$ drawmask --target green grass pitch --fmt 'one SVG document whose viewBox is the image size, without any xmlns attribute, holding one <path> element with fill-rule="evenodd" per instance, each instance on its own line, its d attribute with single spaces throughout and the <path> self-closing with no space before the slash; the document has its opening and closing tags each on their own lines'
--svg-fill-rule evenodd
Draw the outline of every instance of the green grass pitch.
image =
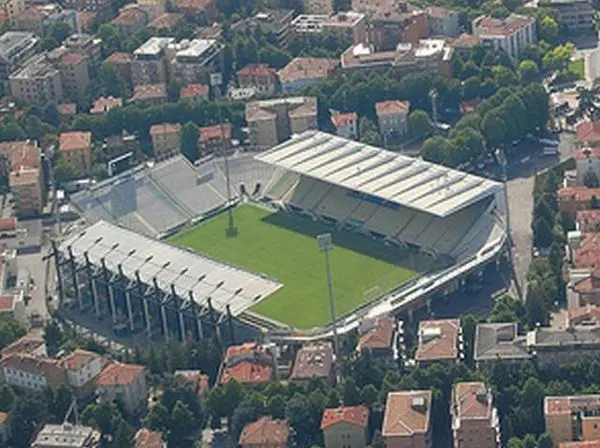
<svg viewBox="0 0 600 448">
<path fill-rule="evenodd" d="M 172 238 L 170 242 L 245 268 L 251 272 L 264 273 L 275 278 L 284 285 L 279 291 L 255 305 L 251 311 L 299 329 L 304 329 L 327 324 L 330 320 L 324 256 L 319 250 L 315 238 L 319 233 L 332 232 L 334 247 L 330 258 L 334 286 L 336 313 L 340 316 L 375 298 L 417 275 L 417 271 L 407 267 L 410 263 L 406 252 L 396 247 L 388 246 L 352 232 L 336 230 L 326 224 L 282 212 L 275 213 L 250 205 L 242 205 L 233 209 L 234 224 L 237 228 L 237 236 L 227 238 L 228 214 L 222 213 Z"/>
</svg>

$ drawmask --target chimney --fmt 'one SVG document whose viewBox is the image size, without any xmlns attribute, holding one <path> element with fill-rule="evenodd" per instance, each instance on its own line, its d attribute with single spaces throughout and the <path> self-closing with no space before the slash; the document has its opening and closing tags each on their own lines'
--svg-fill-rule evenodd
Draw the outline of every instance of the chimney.
<svg viewBox="0 0 600 448">
<path fill-rule="evenodd" d="M 415 410 L 419 412 L 426 412 L 427 408 L 426 398 L 422 396 L 414 396 L 412 399 L 411 403 L 411 407 Z"/>
</svg>

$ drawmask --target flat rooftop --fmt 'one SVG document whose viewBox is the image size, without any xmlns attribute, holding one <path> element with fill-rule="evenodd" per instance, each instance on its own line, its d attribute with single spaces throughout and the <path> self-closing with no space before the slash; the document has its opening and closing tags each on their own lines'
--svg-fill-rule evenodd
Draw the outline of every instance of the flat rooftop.
<svg viewBox="0 0 600 448">
<path fill-rule="evenodd" d="M 145 42 L 137 48 L 134 52 L 134 56 L 155 56 L 159 54 L 166 48 L 168 44 L 175 42 L 175 39 L 171 37 L 152 37 Z"/>
<path fill-rule="evenodd" d="M 170 291 L 173 284 L 177 294 L 184 300 L 188 300 L 190 290 L 198 304 L 204 305 L 208 296 L 212 297 L 212 304 L 217 312 L 225 312 L 228 304 L 233 315 L 238 315 L 281 288 L 282 284 L 270 279 L 180 248 L 152 239 L 103 221 L 99 221 L 80 232 L 73 234 L 62 243 L 59 250 L 66 254 L 70 246 L 75 257 L 83 262 L 86 251 L 92 264 L 101 266 L 101 259 L 105 260 L 107 268 L 116 273 L 120 264 L 126 278 L 134 279 L 137 270 L 143 283 L 151 285 L 155 277 L 160 289 Z"/>
<path fill-rule="evenodd" d="M 17 51 L 25 47 L 36 44 L 39 40 L 35 34 L 29 32 L 15 31 L 8 31 L 0 36 L 0 57 L 9 58 L 13 56 L 13 52 Z"/>
<path fill-rule="evenodd" d="M 500 183 L 418 159 L 410 157 L 319 131 L 307 131 L 255 157 L 259 161 L 277 166 L 310 177 L 339 186 L 358 193 L 442 217 L 445 217 L 501 190 L 502 186 Z"/>
</svg>

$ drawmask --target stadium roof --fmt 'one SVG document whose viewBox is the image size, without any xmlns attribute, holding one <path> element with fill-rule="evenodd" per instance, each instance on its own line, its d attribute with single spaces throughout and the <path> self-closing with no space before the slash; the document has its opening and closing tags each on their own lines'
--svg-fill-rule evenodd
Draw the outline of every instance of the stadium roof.
<svg viewBox="0 0 600 448">
<path fill-rule="evenodd" d="M 283 285 L 275 281 L 211 259 L 193 252 L 152 239 L 100 220 L 82 231 L 72 235 L 61 244 L 60 250 L 65 253 L 70 245 L 75 258 L 82 258 L 87 251 L 91 264 L 100 265 L 103 257 L 108 269 L 116 273 L 120 263 L 124 274 L 129 279 L 135 279 L 135 271 L 138 270 L 141 280 L 151 286 L 155 277 L 161 290 L 170 293 L 172 283 L 178 295 L 186 301 L 189 297 L 189 291 L 193 291 L 195 302 L 206 306 L 206 299 L 212 296 L 212 304 L 216 311 L 224 312 L 229 303 L 233 315 L 239 314 L 278 290 Z"/>
<path fill-rule="evenodd" d="M 307 131 L 271 149 L 256 156 L 258 160 L 354 191 L 442 217 L 447 216 L 503 188 L 500 183 L 442 166 L 322 132 L 318 131 Z"/>
</svg>

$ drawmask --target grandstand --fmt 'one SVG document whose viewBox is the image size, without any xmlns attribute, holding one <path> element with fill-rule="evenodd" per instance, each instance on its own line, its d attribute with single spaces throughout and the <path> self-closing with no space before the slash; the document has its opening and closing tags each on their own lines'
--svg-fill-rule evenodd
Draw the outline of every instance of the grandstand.
<svg viewBox="0 0 600 448">
<path fill-rule="evenodd" d="M 186 224 L 211 214 L 226 206 L 228 202 L 224 163 L 222 159 L 211 159 L 196 167 L 182 156 L 177 156 L 159 163 L 144 164 L 92 186 L 72 196 L 72 201 L 88 221 L 92 223 L 102 220 L 116 224 L 141 234 L 155 238 L 160 238 L 173 233 Z M 243 193 L 250 195 L 257 194 L 274 173 L 276 168 L 254 160 L 251 156 L 243 155 L 230 158 L 229 163 L 232 192 L 232 201 L 236 201 Z"/>
<path fill-rule="evenodd" d="M 310 131 L 255 157 L 259 161 L 273 165 L 286 172 L 264 192 L 264 199 L 283 209 L 308 214 L 338 226 L 349 227 L 378 239 L 417 248 L 435 255 L 449 255 L 455 257 L 465 254 L 464 240 L 502 212 L 504 202 L 495 200 L 504 193 L 502 185 L 493 181 L 321 132 Z"/>
</svg>

